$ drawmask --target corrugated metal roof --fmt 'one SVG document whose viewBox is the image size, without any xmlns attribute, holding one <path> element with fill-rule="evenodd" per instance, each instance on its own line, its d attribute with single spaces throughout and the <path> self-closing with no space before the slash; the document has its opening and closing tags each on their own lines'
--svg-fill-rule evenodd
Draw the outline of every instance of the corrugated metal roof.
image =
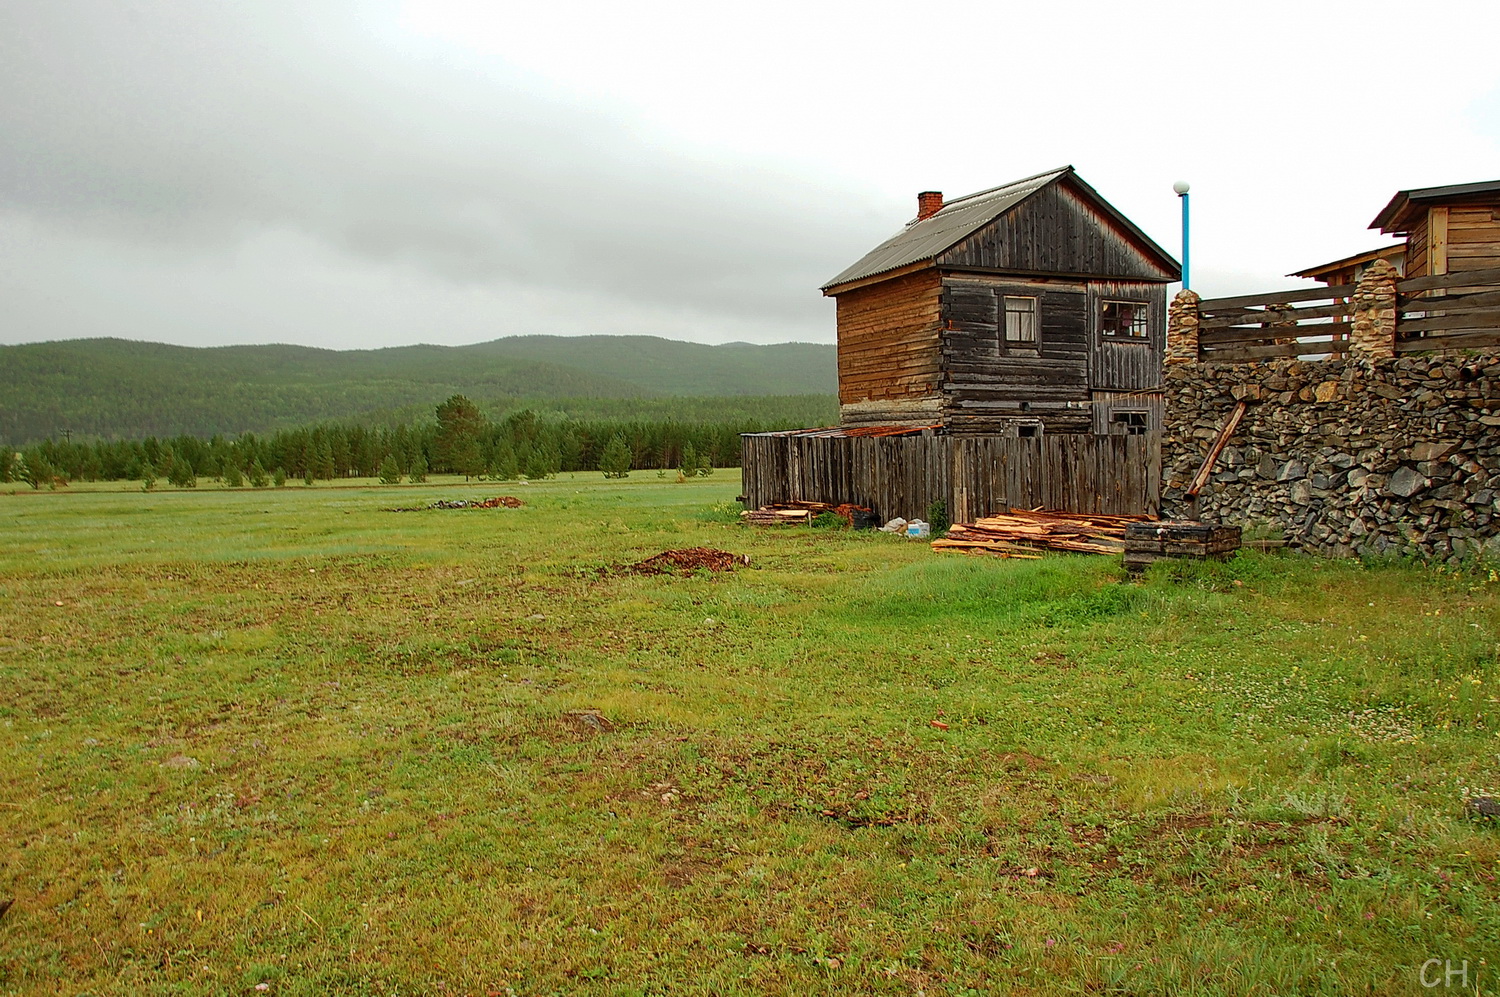
<svg viewBox="0 0 1500 997">
<path fill-rule="evenodd" d="M 853 437 L 881 437 L 919 435 L 925 431 L 942 429 L 941 423 L 925 426 L 876 426 L 830 427 L 741 434 L 748 436 L 783 437 L 844 438 Z"/>
<path fill-rule="evenodd" d="M 947 203 L 931 218 L 909 221 L 903 230 L 885 241 L 824 285 L 823 290 L 845 283 L 884 273 L 935 257 L 1039 190 L 1072 171 L 1072 166 L 1066 166 L 998 187 L 969 195 Z"/>
<path fill-rule="evenodd" d="M 1460 197 L 1467 195 L 1500 192 L 1500 180 L 1415 189 L 1398 192 L 1372 222 L 1369 227 L 1380 229 L 1383 234 L 1400 234 L 1398 217 L 1410 202 Z"/>
</svg>

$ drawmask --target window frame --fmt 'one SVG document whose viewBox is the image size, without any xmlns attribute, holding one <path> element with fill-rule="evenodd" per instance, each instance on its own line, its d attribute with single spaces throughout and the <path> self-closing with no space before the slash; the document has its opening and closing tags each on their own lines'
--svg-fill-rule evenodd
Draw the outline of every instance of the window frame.
<svg viewBox="0 0 1500 997">
<path fill-rule="evenodd" d="M 999 291 L 999 340 L 1002 347 L 1009 350 L 1038 350 L 1040 346 L 1041 323 L 1040 318 L 1040 294 L 1013 294 Z M 1031 339 L 1011 338 L 1009 317 L 1011 313 L 1007 303 L 1013 299 L 1019 301 L 1031 301 L 1030 313 Z M 1016 315 L 1024 315 L 1029 313 L 1017 311 Z"/>
<path fill-rule="evenodd" d="M 1136 299 L 1116 298 L 1100 298 L 1097 316 L 1097 326 L 1100 338 L 1108 342 L 1133 343 L 1149 343 L 1151 337 L 1150 302 Z M 1143 332 L 1139 336 L 1127 331 L 1123 333 L 1111 331 L 1106 327 L 1105 320 L 1106 309 L 1111 305 L 1129 305 L 1139 309 L 1140 323 Z M 1137 324 L 1133 316 L 1131 324 L 1132 329 Z"/>
<path fill-rule="evenodd" d="M 1041 439 L 1045 434 L 1044 423 L 1038 418 L 1015 419 L 1015 432 L 1016 438 L 1029 439 Z"/>
<path fill-rule="evenodd" d="M 1139 409 L 1121 409 L 1110 411 L 1107 423 L 1107 428 L 1124 427 L 1124 432 L 1110 433 L 1110 435 L 1141 436 L 1149 435 L 1152 430 L 1150 414 L 1149 410 Z M 1131 422 L 1135 418 L 1139 418 L 1139 423 Z"/>
</svg>

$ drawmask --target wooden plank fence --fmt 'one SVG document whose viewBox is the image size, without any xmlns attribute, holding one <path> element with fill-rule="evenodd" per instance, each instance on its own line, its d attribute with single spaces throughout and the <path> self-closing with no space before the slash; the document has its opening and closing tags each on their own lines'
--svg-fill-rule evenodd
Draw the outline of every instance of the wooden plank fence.
<svg viewBox="0 0 1500 997">
<path fill-rule="evenodd" d="M 1354 285 L 1338 285 L 1204 300 L 1199 303 L 1199 358 L 1204 361 L 1242 362 L 1282 357 L 1323 358 L 1348 352 Z M 1492 268 L 1396 281 L 1397 311 L 1394 348 L 1398 352 L 1500 347 L 1500 268 Z"/>
<path fill-rule="evenodd" d="M 1199 353 L 1201 360 L 1238 362 L 1284 357 L 1327 357 L 1348 351 L 1348 327 L 1351 311 L 1350 298 L 1355 288 L 1351 284 L 1203 300 L 1199 305 Z M 1298 308 L 1296 303 L 1313 303 Z"/>
<path fill-rule="evenodd" d="M 1012 508 L 1050 508 L 1085 513 L 1147 514 L 1156 512 L 1160 489 L 1160 444 L 1158 435 L 1058 435 L 1030 438 L 924 436 L 850 437 L 815 437 L 775 433 L 742 436 L 742 474 L 747 507 L 753 508 L 794 500 L 858 504 L 872 508 L 880 519 L 926 517 L 931 503 L 942 500 L 953 522 L 967 521 Z"/>
<path fill-rule="evenodd" d="M 1399 352 L 1447 349 L 1483 348 L 1500 345 L 1500 268 L 1409 279 L 1397 282 L 1398 306 L 1395 349 Z"/>
</svg>

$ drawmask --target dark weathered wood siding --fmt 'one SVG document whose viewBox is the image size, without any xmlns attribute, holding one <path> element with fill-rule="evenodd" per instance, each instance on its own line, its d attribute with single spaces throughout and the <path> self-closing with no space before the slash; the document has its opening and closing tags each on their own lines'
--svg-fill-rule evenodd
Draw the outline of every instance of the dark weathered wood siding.
<svg viewBox="0 0 1500 997">
<path fill-rule="evenodd" d="M 1089 383 L 1094 391 L 1134 391 L 1155 388 L 1160 384 L 1165 342 L 1166 308 L 1166 285 L 1158 283 L 1109 281 L 1090 281 L 1088 285 L 1088 306 L 1090 340 Z M 1102 302 L 1111 300 L 1146 302 L 1149 306 L 1148 334 L 1145 340 L 1130 340 L 1105 337 L 1101 332 L 1100 321 Z"/>
<path fill-rule="evenodd" d="M 1043 433 L 1089 432 L 1090 416 L 1083 404 L 1089 399 L 1087 302 L 1086 285 L 1076 281 L 1017 278 L 991 274 L 951 273 L 943 277 L 943 418 L 950 432 L 962 435 L 1016 435 L 1019 425 L 1040 423 Z M 1003 299 L 1010 295 L 1036 298 L 1038 337 L 1035 345 L 1005 343 Z"/>
<path fill-rule="evenodd" d="M 941 375 L 939 349 L 941 281 L 937 271 L 929 269 L 843 292 L 836 296 L 837 317 L 839 392 L 843 424 L 933 424 L 939 417 Z"/>
<path fill-rule="evenodd" d="M 1064 180 L 1041 190 L 992 223 L 985 226 L 937 258 L 938 267 L 1095 276 L 1128 279 L 1169 281 L 1177 278 L 1158 265 L 1093 204 Z"/>
<path fill-rule="evenodd" d="M 1407 247 L 1405 277 L 1412 278 L 1432 275 L 1429 267 L 1428 244 L 1428 226 L 1425 216 L 1411 230 L 1407 236 Z"/>
<path fill-rule="evenodd" d="M 881 518 L 926 518 L 932 502 L 943 500 L 953 521 L 966 521 L 1011 508 L 1044 508 L 1103 513 L 1147 514 L 1156 512 L 1160 485 L 1159 435 L 1141 436 L 1064 435 L 1036 438 L 962 438 L 943 436 L 835 438 L 753 433 L 743 437 L 742 482 L 748 508 L 795 500 L 858 504 L 869 507 Z"/>
<path fill-rule="evenodd" d="M 1164 415 L 1164 403 L 1162 392 L 1139 393 L 1129 392 L 1094 392 L 1090 406 L 1093 418 L 1092 432 L 1101 435 L 1124 435 L 1128 433 L 1126 425 L 1116 420 L 1115 415 L 1127 413 L 1139 413 L 1145 416 L 1147 432 L 1158 433 L 1162 430 Z"/>
</svg>

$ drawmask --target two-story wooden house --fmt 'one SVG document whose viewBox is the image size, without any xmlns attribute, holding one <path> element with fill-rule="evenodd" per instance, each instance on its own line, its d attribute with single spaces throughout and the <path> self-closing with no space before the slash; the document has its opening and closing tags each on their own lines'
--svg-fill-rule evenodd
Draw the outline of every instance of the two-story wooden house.
<svg viewBox="0 0 1500 997">
<path fill-rule="evenodd" d="M 1158 428 L 1168 283 L 1180 280 L 1180 264 L 1073 172 L 1071 165 L 947 202 L 936 191 L 918 194 L 919 213 L 899 231 L 828 282 L 821 290 L 836 299 L 840 415 L 844 427 L 924 426 L 952 436 L 1035 436 L 1057 434 L 1142 434 Z"/>
</svg>

